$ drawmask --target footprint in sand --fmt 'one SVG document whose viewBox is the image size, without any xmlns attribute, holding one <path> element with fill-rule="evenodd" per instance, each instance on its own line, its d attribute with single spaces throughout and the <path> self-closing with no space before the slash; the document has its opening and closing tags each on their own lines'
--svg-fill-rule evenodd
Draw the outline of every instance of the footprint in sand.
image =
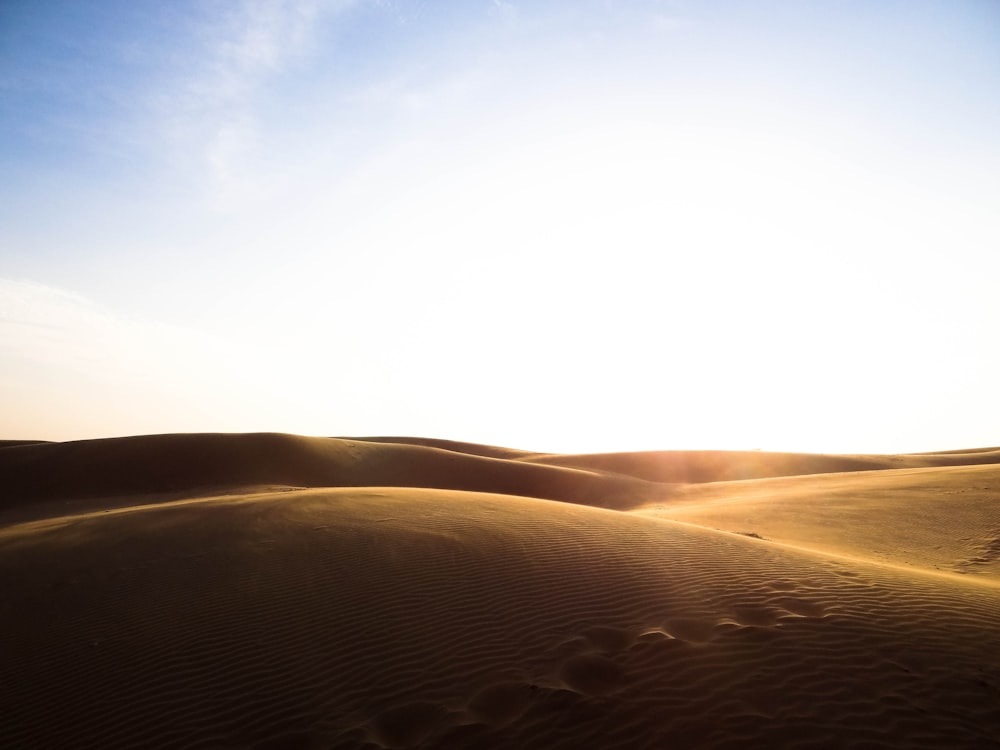
<svg viewBox="0 0 1000 750">
<path fill-rule="evenodd" d="M 624 675 L 624 670 L 622 666 L 608 658 L 599 654 L 583 654 L 571 658 L 564 663 L 560 669 L 559 676 L 568 687 L 576 692 L 591 696 L 608 694 L 616 689 L 621 685 Z"/>
<path fill-rule="evenodd" d="M 537 692 L 537 687 L 524 683 L 502 683 L 486 687 L 474 696 L 466 708 L 476 721 L 493 726 L 505 725 L 519 718 L 526 710 Z"/>
<path fill-rule="evenodd" d="M 620 652 L 628 648 L 635 638 L 627 631 L 619 628 L 603 626 L 596 626 L 588 629 L 581 634 L 596 648 L 608 654 Z"/>
</svg>

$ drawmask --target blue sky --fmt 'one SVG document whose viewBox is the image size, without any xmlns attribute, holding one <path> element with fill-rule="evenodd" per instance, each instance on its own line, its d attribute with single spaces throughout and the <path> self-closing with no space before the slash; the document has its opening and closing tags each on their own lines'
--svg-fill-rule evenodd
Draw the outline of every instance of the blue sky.
<svg viewBox="0 0 1000 750">
<path fill-rule="evenodd" d="M 316 434 L 416 434 L 560 451 L 713 447 L 886 452 L 995 444 L 1000 405 L 993 392 L 1000 366 L 993 342 L 1000 308 L 1000 10 L 993 2 L 427 2 L 95 2 L 7 2 L 0 16 L 0 437 L 66 439 L 155 432 L 273 430 Z"/>
</svg>

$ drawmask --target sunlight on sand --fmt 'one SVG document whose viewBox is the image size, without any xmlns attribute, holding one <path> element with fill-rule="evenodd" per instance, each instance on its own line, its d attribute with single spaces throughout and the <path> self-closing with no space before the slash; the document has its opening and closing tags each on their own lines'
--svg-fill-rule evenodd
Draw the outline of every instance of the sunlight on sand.
<svg viewBox="0 0 1000 750">
<path fill-rule="evenodd" d="M 1000 450 L 883 456 L 700 452 L 557 455 L 439 440 L 398 438 L 313 438 L 274 434 L 191 434 L 55 443 L 0 444 L 0 566 L 4 579 L 5 680 L 0 685 L 0 733 L 12 747 L 556 748 L 990 747 L 1000 732 Z"/>
</svg>

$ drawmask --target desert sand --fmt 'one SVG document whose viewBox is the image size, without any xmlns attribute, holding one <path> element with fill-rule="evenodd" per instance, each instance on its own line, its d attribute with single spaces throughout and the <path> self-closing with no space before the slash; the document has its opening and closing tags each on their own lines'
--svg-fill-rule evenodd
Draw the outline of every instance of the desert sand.
<svg viewBox="0 0 1000 750">
<path fill-rule="evenodd" d="M 401 438 L 320 438 L 275 434 L 188 434 L 53 443 L 21 441 L 0 442 L 0 746 L 14 748 L 863 748 L 1000 748 L 1000 449 L 887 456 L 673 451 L 591 455 L 558 455 L 440 440 Z"/>
</svg>

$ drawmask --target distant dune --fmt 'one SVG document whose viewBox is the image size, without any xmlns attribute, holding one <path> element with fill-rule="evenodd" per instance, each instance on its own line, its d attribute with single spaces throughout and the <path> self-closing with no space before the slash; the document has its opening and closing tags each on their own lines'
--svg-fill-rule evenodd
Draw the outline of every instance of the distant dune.
<svg viewBox="0 0 1000 750">
<path fill-rule="evenodd" d="M 277 434 L 188 434 L 68 442 L 0 441 L 0 650 L 0 746 L 15 748 L 621 748 L 1000 748 L 1000 448 L 889 456 L 690 451 L 557 455 L 423 438 L 319 438 Z"/>
</svg>

